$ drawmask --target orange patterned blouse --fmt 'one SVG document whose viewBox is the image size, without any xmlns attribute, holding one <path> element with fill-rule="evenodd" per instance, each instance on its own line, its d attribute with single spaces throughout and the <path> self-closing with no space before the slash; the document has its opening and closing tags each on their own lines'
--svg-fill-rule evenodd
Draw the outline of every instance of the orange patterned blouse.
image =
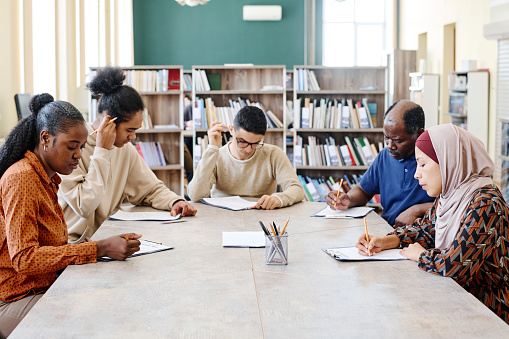
<svg viewBox="0 0 509 339">
<path fill-rule="evenodd" d="M 50 179 L 34 153 L 27 151 L 24 158 L 12 165 L 4 174 L 0 180 L 0 300 L 7 302 L 16 301 L 31 293 L 41 293 L 47 290 L 56 278 L 56 272 L 71 264 L 80 264 L 96 262 L 97 251 L 96 242 L 88 242 L 80 244 L 67 244 L 68 235 L 67 228 L 62 210 L 58 203 L 57 192 L 61 180 L 57 173 Z"/>
</svg>

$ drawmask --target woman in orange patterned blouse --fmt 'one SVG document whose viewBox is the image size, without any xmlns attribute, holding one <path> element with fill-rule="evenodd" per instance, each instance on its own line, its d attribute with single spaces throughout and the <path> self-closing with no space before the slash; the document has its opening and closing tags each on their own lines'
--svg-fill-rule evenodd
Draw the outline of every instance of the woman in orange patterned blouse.
<svg viewBox="0 0 509 339">
<path fill-rule="evenodd" d="M 19 122 L 10 133 L 0 151 L 0 338 L 6 338 L 55 280 L 57 272 L 72 264 L 82 264 L 96 262 L 98 257 L 105 256 L 122 260 L 140 249 L 139 235 L 116 236 L 97 241 L 89 241 L 79 244 L 67 244 L 68 237 L 67 228 L 62 210 L 58 203 L 57 192 L 60 179 L 59 174 L 70 174 L 77 166 L 88 134 L 82 114 L 71 104 L 61 101 L 54 101 L 50 94 L 35 95 L 30 102 L 30 108 L 32 115 Z"/>
<path fill-rule="evenodd" d="M 422 219 L 417 219 L 413 224 L 398 228 L 385 237 L 370 237 L 370 243 L 366 244 L 365 235 L 361 236 L 356 246 L 361 254 L 367 255 L 368 248 L 373 252 L 403 246 L 401 254 L 409 259 L 417 261 L 420 268 L 428 272 L 452 278 L 509 324 L 509 262 L 508 251 L 509 247 L 508 210 L 507 205 L 501 193 L 493 183 L 491 178 L 494 166 L 481 141 L 465 130 L 451 124 L 431 127 L 417 139 L 416 146 L 416 160 L 418 164 L 415 175 L 423 189 L 431 196 L 436 197 L 435 202 Z"/>
</svg>

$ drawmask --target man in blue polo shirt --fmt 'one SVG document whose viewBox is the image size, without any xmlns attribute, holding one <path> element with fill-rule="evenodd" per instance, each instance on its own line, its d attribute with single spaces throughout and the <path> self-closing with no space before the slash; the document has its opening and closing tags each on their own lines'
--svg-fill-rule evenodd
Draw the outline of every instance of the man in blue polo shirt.
<svg viewBox="0 0 509 339">
<path fill-rule="evenodd" d="M 391 225 L 398 227 L 413 223 L 415 219 L 423 216 L 426 211 L 431 205 L 434 198 L 428 196 L 414 177 L 417 164 L 415 157 L 415 141 L 424 131 L 424 112 L 420 106 L 410 101 L 400 100 L 393 104 L 385 113 L 383 130 L 386 147 L 379 154 L 362 179 L 359 185 L 354 186 L 347 194 L 343 193 L 336 199 L 337 191 L 330 192 L 326 198 L 328 205 L 335 210 L 342 210 L 355 206 L 365 205 L 376 194 L 380 194 L 383 211 L 381 216 Z"/>
</svg>

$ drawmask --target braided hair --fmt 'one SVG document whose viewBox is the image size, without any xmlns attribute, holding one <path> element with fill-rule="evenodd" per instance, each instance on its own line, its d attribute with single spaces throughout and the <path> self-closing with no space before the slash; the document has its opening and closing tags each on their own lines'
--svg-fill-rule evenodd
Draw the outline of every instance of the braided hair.
<svg viewBox="0 0 509 339">
<path fill-rule="evenodd" d="M 33 96 L 29 103 L 29 107 L 32 114 L 18 122 L 6 138 L 4 144 L 0 149 L 0 177 L 4 174 L 7 169 L 16 162 L 22 159 L 27 150 L 34 151 L 39 142 L 40 133 L 44 130 L 48 131 L 51 135 L 55 136 L 60 133 L 64 133 L 78 124 L 84 124 L 85 120 L 79 110 L 69 103 L 64 101 L 54 101 L 54 97 L 47 93 L 37 95 Z"/>
<path fill-rule="evenodd" d="M 117 117 L 117 124 L 131 120 L 135 114 L 143 110 L 144 106 L 142 99 L 138 92 L 133 88 L 123 84 L 125 79 L 125 75 L 122 69 L 117 67 L 105 67 L 98 70 L 96 75 L 92 81 L 87 84 L 87 88 L 91 91 L 93 96 L 100 96 L 98 108 L 99 113 L 105 112 L 113 118 Z"/>
</svg>

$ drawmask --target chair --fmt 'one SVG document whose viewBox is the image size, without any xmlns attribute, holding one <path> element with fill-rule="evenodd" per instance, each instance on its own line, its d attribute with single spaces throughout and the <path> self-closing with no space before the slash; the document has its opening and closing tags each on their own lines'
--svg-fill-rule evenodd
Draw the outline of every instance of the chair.
<svg viewBox="0 0 509 339">
<path fill-rule="evenodd" d="M 29 102 L 31 97 L 30 94 L 26 93 L 19 93 L 14 96 L 16 107 L 18 119 L 18 121 L 23 119 L 31 114 L 31 112 L 29 108 Z"/>
</svg>

